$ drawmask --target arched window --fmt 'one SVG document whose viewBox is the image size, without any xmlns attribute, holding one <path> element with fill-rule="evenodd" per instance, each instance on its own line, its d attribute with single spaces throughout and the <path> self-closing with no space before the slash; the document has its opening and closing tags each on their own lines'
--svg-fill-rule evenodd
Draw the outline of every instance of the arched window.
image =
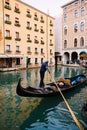
<svg viewBox="0 0 87 130">
<path fill-rule="evenodd" d="M 77 32 L 78 30 L 78 24 L 74 24 L 74 32 Z"/>
<path fill-rule="evenodd" d="M 83 31 L 84 31 L 84 22 L 81 22 L 80 25 L 80 30 Z"/>
<path fill-rule="evenodd" d="M 83 47 L 84 45 L 84 38 L 82 36 L 80 39 L 80 46 Z"/>
<path fill-rule="evenodd" d="M 75 12 L 74 16 L 75 14 L 75 18 L 79 17 L 78 16 L 78 10 L 75 10 L 74 14 Z"/>
<path fill-rule="evenodd" d="M 85 3 L 85 0 L 81 0 L 81 4 Z"/>
<path fill-rule="evenodd" d="M 64 14 L 64 21 L 66 21 L 68 17 L 68 15 L 66 14 Z"/>
<path fill-rule="evenodd" d="M 84 16 L 85 12 L 85 8 L 83 6 L 81 9 L 81 16 Z"/>
<path fill-rule="evenodd" d="M 67 35 L 67 27 L 65 25 L 64 30 L 64 34 Z"/>
<path fill-rule="evenodd" d="M 67 40 L 64 40 L 64 48 L 67 48 Z"/>
<path fill-rule="evenodd" d="M 77 47 L 77 38 L 75 38 L 74 41 L 74 47 Z"/>
</svg>

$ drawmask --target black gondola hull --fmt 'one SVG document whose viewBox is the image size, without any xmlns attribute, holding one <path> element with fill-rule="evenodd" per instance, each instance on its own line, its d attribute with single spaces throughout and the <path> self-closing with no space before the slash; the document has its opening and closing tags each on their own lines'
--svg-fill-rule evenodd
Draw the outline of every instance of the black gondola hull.
<svg viewBox="0 0 87 130">
<path fill-rule="evenodd" d="M 21 85 L 21 80 L 20 78 L 17 86 L 16 92 L 19 96 L 28 97 L 49 97 L 56 96 L 61 93 L 59 91 L 57 85 L 54 84 L 56 83 L 51 83 L 47 84 L 44 88 L 36 87 L 30 87 L 30 86 L 26 88 L 23 88 Z M 63 93 L 72 89 L 76 88 L 82 84 L 86 81 L 86 76 L 82 74 L 83 75 L 78 75 L 74 77 L 68 78 L 66 79 L 68 79 L 72 82 L 78 78 L 79 77 L 83 78 L 82 79 L 82 80 L 75 85 L 65 86 L 60 88 L 61 92 L 63 92 Z M 58 82 L 57 80 L 56 82 Z"/>
</svg>

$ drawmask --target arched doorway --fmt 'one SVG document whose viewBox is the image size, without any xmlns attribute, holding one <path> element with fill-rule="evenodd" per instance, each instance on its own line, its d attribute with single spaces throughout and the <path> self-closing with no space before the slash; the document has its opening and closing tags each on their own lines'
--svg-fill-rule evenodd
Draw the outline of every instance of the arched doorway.
<svg viewBox="0 0 87 130">
<path fill-rule="evenodd" d="M 65 52 L 64 55 L 64 62 L 67 64 L 69 64 L 70 58 L 70 56 L 68 52 Z"/>
<path fill-rule="evenodd" d="M 78 60 L 78 56 L 77 52 L 72 52 L 71 57 L 72 62 L 74 63 Z"/>
</svg>

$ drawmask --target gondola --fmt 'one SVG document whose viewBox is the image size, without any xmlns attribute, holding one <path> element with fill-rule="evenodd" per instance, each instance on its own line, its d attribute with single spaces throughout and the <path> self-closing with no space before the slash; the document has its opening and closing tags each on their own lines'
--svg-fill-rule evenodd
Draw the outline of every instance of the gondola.
<svg viewBox="0 0 87 130">
<path fill-rule="evenodd" d="M 63 81 L 60 80 L 60 79 L 57 81 L 50 83 L 45 85 L 44 88 L 37 87 L 33 87 L 29 86 L 25 88 L 23 86 L 22 88 L 21 81 L 21 77 L 19 80 L 17 85 L 16 92 L 19 96 L 30 97 L 49 97 L 56 96 L 60 93 L 58 88 L 60 88 L 61 92 L 65 92 L 74 88 L 76 88 L 82 84 L 86 81 L 86 75 L 82 74 L 69 78 L 65 78 L 64 80 L 64 86 L 63 84 L 61 87 L 60 83 L 63 82 Z M 70 84 L 65 83 L 65 81 L 70 81 Z M 56 84 L 54 83 L 56 82 Z M 58 86 L 57 88 L 57 84 Z"/>
</svg>

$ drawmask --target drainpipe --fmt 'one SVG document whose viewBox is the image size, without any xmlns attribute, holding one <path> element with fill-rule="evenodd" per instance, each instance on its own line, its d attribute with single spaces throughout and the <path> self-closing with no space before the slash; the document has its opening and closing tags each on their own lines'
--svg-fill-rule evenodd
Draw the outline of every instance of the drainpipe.
<svg viewBox="0 0 87 130">
<path fill-rule="evenodd" d="M 47 53 L 47 61 L 48 59 L 48 21 L 49 11 L 47 15 L 46 28 L 46 41 Z"/>
<path fill-rule="evenodd" d="M 2 4 L 3 8 L 2 6 L 3 18 L 3 41 L 4 51 L 4 55 L 5 53 L 5 29 L 4 16 L 4 0 L 2 0 Z"/>
</svg>

